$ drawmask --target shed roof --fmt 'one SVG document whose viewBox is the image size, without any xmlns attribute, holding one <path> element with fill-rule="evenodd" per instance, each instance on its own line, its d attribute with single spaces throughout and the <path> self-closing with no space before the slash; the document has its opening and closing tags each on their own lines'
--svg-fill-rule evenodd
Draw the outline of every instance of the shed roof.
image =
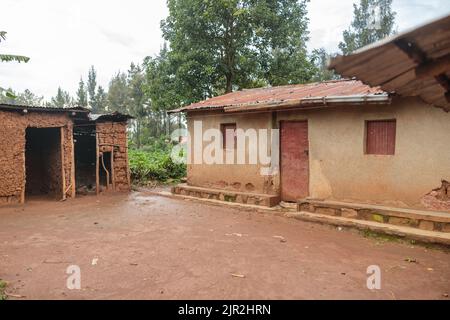
<svg viewBox="0 0 450 320">
<path fill-rule="evenodd" d="M 36 106 L 23 105 L 9 104 L 0 104 L 0 110 L 24 111 L 27 110 L 27 111 L 46 112 L 70 112 L 85 113 L 89 113 L 90 111 L 91 110 L 81 107 L 59 108 L 50 107 Z"/>
<path fill-rule="evenodd" d="M 120 113 L 121 112 L 111 112 L 113 113 L 100 114 L 96 114 L 90 113 L 89 115 L 89 119 L 96 122 L 108 121 L 117 122 L 121 122 L 126 121 L 129 119 L 133 119 L 133 117 L 129 115 Z"/>
<path fill-rule="evenodd" d="M 37 112 L 60 113 L 74 113 L 77 122 L 104 122 L 108 121 L 113 122 L 123 122 L 133 118 L 132 116 L 118 112 L 107 113 L 103 114 L 93 114 L 89 109 L 81 107 L 57 108 L 52 107 L 32 106 L 23 105 L 7 104 L 0 104 L 0 110 L 12 111 L 16 111 L 24 113 L 27 112 Z"/>
<path fill-rule="evenodd" d="M 235 112 L 252 110 L 271 109 L 280 109 L 296 107 L 305 108 L 314 105 L 325 105 L 328 103 L 359 103 L 363 102 L 384 103 L 389 103 L 390 100 L 387 94 L 378 88 L 372 88 L 356 80 L 344 79 L 314 83 L 282 86 L 251 89 L 247 89 L 230 93 L 212 98 L 171 111 L 172 112 L 203 110 L 223 110 L 226 112 Z"/>
<path fill-rule="evenodd" d="M 335 70 L 340 74 L 346 77 L 354 77 L 371 86 L 378 86 L 388 92 L 394 92 L 401 96 L 419 96 L 426 102 L 450 111 L 450 14 L 432 22 L 404 33 L 399 34 L 363 48 L 348 56 L 338 56 L 331 60 L 329 68 Z"/>
</svg>

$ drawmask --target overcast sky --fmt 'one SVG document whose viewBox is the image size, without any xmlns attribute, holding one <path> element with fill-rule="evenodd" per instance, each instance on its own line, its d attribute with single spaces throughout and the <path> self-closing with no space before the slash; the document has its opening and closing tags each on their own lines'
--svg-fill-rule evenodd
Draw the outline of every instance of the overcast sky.
<svg viewBox="0 0 450 320">
<path fill-rule="evenodd" d="M 163 42 L 160 30 L 160 21 L 167 16 L 166 0 L 1 0 L 0 21 L 0 29 L 8 32 L 7 41 L 0 43 L 0 52 L 26 55 L 32 57 L 28 64 L 0 63 L 0 86 L 20 91 L 28 89 L 48 99 L 55 94 L 58 86 L 75 94 L 81 75 L 86 80 L 89 67 L 93 64 L 97 70 L 99 84 L 106 88 L 112 75 L 119 70 L 126 71 L 131 62 L 141 62 L 145 56 L 157 54 Z M 352 5 L 356 0 L 311 0 L 309 5 L 310 35 L 309 49 L 324 47 L 330 51 L 337 51 L 337 46 L 342 37 L 342 31 L 347 28 L 351 21 L 353 12 Z M 393 0 L 393 6 L 397 14 L 397 26 L 399 32 L 450 12 L 450 0 Z"/>
</svg>

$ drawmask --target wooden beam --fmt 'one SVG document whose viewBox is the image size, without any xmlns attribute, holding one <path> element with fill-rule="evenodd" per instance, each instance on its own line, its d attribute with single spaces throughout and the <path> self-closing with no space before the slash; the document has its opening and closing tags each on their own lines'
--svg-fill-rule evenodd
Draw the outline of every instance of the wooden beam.
<svg viewBox="0 0 450 320">
<path fill-rule="evenodd" d="M 71 184 L 72 188 L 71 193 L 71 197 L 74 198 L 76 197 L 76 188 L 75 165 L 75 147 L 74 143 L 73 126 L 72 129 L 71 141 L 72 157 L 71 176 Z"/>
<path fill-rule="evenodd" d="M 114 192 L 115 190 L 115 178 L 114 161 L 114 147 L 111 147 L 111 172 L 112 188 Z"/>
<path fill-rule="evenodd" d="M 450 79 L 445 75 L 447 74 L 441 74 L 435 77 L 435 78 L 438 83 L 447 91 L 450 91 Z"/>
<path fill-rule="evenodd" d="M 421 64 L 427 61 L 427 58 L 425 53 L 415 44 L 405 39 L 399 39 L 395 41 L 394 40 L 395 45 L 405 53 L 409 56 L 408 57 L 418 64 Z"/>
<path fill-rule="evenodd" d="M 65 164 L 64 157 L 65 159 L 64 148 L 64 127 L 60 127 L 60 135 L 61 161 L 61 165 L 62 185 L 62 200 L 66 200 L 66 188 L 65 169 Z"/>
<path fill-rule="evenodd" d="M 415 68 L 415 72 L 416 78 L 433 77 L 437 76 L 441 74 L 444 74 L 450 70 L 450 53 L 444 56 L 434 60 L 430 60 L 421 64 Z"/>
<path fill-rule="evenodd" d="M 96 132 L 96 194 L 99 195 L 99 189 L 100 185 L 99 176 L 99 141 L 98 132 Z"/>
<path fill-rule="evenodd" d="M 23 164 L 23 180 L 21 194 L 20 203 L 23 204 L 25 203 L 26 182 L 26 139 L 26 135 L 25 134 L 25 139 L 23 152 L 22 156 Z"/>
</svg>

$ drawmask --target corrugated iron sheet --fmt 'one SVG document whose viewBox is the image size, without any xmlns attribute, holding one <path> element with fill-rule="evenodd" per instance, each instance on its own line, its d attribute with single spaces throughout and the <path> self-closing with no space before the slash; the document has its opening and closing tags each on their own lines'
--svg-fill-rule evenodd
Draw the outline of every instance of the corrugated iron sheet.
<svg viewBox="0 0 450 320">
<path fill-rule="evenodd" d="M 364 96 L 380 94 L 385 94 L 380 88 L 373 88 L 366 85 L 359 81 L 355 80 L 344 79 L 342 80 L 328 81 L 316 83 L 281 86 L 251 89 L 247 89 L 230 93 L 205 100 L 176 110 L 177 111 L 186 111 L 208 109 L 221 109 L 227 107 L 237 107 L 245 109 L 250 106 L 254 106 L 266 104 L 277 104 L 287 103 L 290 101 L 297 101 L 307 98 L 324 98 L 330 96 L 336 97 L 343 96 Z"/>
<path fill-rule="evenodd" d="M 82 107 L 78 107 L 58 108 L 51 107 L 35 106 L 22 105 L 8 104 L 0 104 L 0 110 L 26 110 L 42 112 L 83 112 L 87 113 L 91 111 L 90 110 Z"/>
<path fill-rule="evenodd" d="M 419 96 L 426 102 L 450 111 L 450 103 L 445 97 L 445 93 L 449 91 L 434 76 L 418 77 L 415 69 L 423 62 L 417 60 L 434 61 L 439 58 L 448 57 L 450 53 L 450 15 L 423 26 L 381 41 L 363 48 L 348 56 L 338 56 L 331 61 L 330 68 L 346 77 L 354 77 L 372 86 L 378 86 L 386 92 L 393 92 L 402 96 Z M 445 72 L 447 79 L 447 87 L 450 76 L 450 69 Z M 407 54 L 408 49 L 411 52 L 419 52 L 419 54 Z"/>
</svg>

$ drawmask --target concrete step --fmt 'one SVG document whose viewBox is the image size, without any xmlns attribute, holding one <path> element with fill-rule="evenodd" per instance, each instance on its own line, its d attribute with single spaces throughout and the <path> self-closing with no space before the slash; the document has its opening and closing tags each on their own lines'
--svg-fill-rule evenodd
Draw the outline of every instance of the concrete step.
<svg viewBox="0 0 450 320">
<path fill-rule="evenodd" d="M 245 204 L 256 205 L 266 207 L 272 207 L 277 205 L 280 201 L 280 197 L 275 195 L 261 194 L 240 192 L 229 190 L 216 189 L 212 189 L 200 187 L 190 186 L 186 184 L 180 184 L 171 188 L 172 193 L 175 194 L 206 199 L 214 200 L 218 200 L 228 202 Z"/>
<path fill-rule="evenodd" d="M 424 230 L 408 227 L 370 221 L 352 219 L 338 216 L 333 216 L 315 213 L 303 212 L 290 212 L 285 214 L 285 216 L 305 221 L 314 222 L 331 225 L 352 228 L 362 230 L 368 230 L 384 234 L 392 235 L 405 239 L 418 241 L 424 243 L 430 243 L 450 246 L 450 233 Z"/>
<path fill-rule="evenodd" d="M 435 231 L 445 233 L 450 233 L 450 213 L 446 212 L 442 212 L 399 208 L 375 205 L 323 200 L 318 200 L 304 199 L 297 202 L 297 211 L 331 216 L 342 217 L 357 220 L 373 221 L 374 222 L 418 229 L 429 231 Z"/>
</svg>

